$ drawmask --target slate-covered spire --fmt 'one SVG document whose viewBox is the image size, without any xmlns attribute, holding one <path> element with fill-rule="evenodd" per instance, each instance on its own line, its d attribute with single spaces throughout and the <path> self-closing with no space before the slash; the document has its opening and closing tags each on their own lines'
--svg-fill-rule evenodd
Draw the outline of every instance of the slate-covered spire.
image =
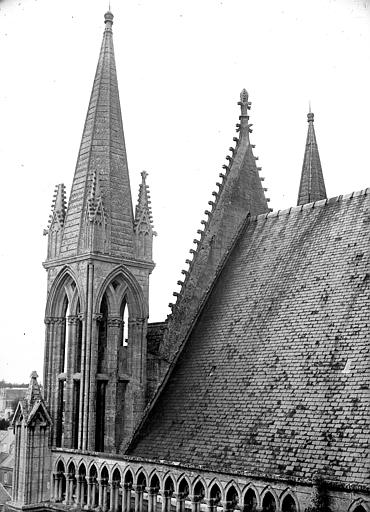
<svg viewBox="0 0 370 512">
<path fill-rule="evenodd" d="M 314 114 L 312 113 L 310 107 L 310 111 L 307 116 L 308 124 L 308 129 L 305 152 L 301 176 L 297 205 L 301 205 L 327 198 L 325 186 L 318 149 L 314 126 Z"/>
<path fill-rule="evenodd" d="M 98 63 L 77 161 L 64 228 L 60 256 L 72 256 L 83 253 L 94 252 L 101 252 L 109 255 L 132 258 L 134 254 L 133 212 L 127 160 L 117 80 L 112 34 L 113 15 L 108 11 L 105 15 L 105 29 Z"/>
</svg>

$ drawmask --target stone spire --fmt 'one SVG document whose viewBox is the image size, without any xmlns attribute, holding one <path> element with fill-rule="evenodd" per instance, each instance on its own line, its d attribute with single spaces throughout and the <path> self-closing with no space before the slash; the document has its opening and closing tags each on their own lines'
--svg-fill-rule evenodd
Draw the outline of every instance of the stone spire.
<svg viewBox="0 0 370 512">
<path fill-rule="evenodd" d="M 98 63 L 78 156 L 64 227 L 60 253 L 61 258 L 92 252 L 98 252 L 121 257 L 133 257 L 134 247 L 133 214 L 128 168 L 119 96 L 112 35 L 113 15 L 108 11 L 105 15 L 105 29 Z"/>
<path fill-rule="evenodd" d="M 307 116 L 308 124 L 308 131 L 307 135 L 304 159 L 302 169 L 297 205 L 301 205 L 327 198 L 325 186 L 318 149 L 314 126 L 314 114 L 310 110 Z"/>
</svg>

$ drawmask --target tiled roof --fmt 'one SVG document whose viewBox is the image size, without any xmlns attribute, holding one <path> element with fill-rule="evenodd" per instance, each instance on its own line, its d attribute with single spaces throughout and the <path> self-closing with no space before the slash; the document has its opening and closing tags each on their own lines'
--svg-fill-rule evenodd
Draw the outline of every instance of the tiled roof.
<svg viewBox="0 0 370 512">
<path fill-rule="evenodd" d="M 323 471 L 331 481 L 370 486 L 369 463 L 370 416 L 369 412 L 370 332 L 370 189 L 358 193 L 255 217 L 246 227 L 218 278 L 205 306 L 171 373 L 128 450 L 130 455 L 197 465 L 210 470 L 303 479 L 311 479 L 317 471 Z"/>
</svg>

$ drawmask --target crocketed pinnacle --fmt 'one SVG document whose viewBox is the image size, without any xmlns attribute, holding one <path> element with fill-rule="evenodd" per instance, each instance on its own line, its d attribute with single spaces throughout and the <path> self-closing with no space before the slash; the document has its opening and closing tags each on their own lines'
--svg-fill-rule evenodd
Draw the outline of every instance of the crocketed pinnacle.
<svg viewBox="0 0 370 512">
<path fill-rule="evenodd" d="M 139 191 L 138 202 L 136 206 L 135 215 L 135 220 L 134 222 L 135 226 L 135 230 L 137 230 L 139 226 L 145 224 L 147 230 L 152 232 L 153 228 L 152 217 L 150 194 L 149 191 L 149 187 L 146 183 L 146 178 L 149 174 L 145 171 L 141 171 L 142 181 L 139 187 Z"/>
<path fill-rule="evenodd" d="M 310 111 L 307 116 L 308 124 L 308 129 L 305 152 L 301 176 L 297 205 L 301 205 L 327 198 L 325 184 L 323 176 L 319 154 L 314 127 L 314 114 Z"/>
<path fill-rule="evenodd" d="M 30 382 L 25 397 L 29 404 L 33 404 L 36 400 L 42 399 L 40 387 L 37 380 L 38 376 L 37 372 L 33 371 L 30 376 Z"/>
<path fill-rule="evenodd" d="M 48 228 L 44 231 L 44 235 L 48 233 L 50 229 L 58 230 L 62 228 L 64 224 L 66 212 L 66 205 L 65 186 L 62 182 L 61 184 L 56 185 L 54 194 L 53 198 L 52 209 L 49 220 Z"/>
<path fill-rule="evenodd" d="M 93 252 L 91 229 L 91 223 L 95 222 L 94 209 L 99 205 L 100 210 L 104 210 L 104 252 L 113 256 L 133 257 L 133 212 L 127 160 L 117 80 L 112 33 L 113 15 L 109 10 L 105 15 L 105 27 L 101 49 L 86 119 L 67 211 L 60 254 L 61 257 Z"/>
</svg>

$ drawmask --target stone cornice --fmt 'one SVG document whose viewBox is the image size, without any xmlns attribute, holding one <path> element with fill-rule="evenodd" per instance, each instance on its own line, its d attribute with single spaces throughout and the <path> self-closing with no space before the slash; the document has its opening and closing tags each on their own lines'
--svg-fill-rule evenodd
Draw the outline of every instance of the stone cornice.
<svg viewBox="0 0 370 512">
<path fill-rule="evenodd" d="M 47 270 L 50 268 L 52 268 L 77 262 L 84 261 L 89 263 L 100 262 L 110 263 L 120 265 L 124 265 L 129 268 L 133 267 L 145 269 L 149 269 L 151 272 L 155 267 L 155 263 L 142 260 L 122 258 L 121 257 L 106 255 L 95 253 L 90 253 L 88 254 L 84 254 L 73 256 L 57 258 L 47 260 L 42 263 L 43 267 Z"/>
</svg>

